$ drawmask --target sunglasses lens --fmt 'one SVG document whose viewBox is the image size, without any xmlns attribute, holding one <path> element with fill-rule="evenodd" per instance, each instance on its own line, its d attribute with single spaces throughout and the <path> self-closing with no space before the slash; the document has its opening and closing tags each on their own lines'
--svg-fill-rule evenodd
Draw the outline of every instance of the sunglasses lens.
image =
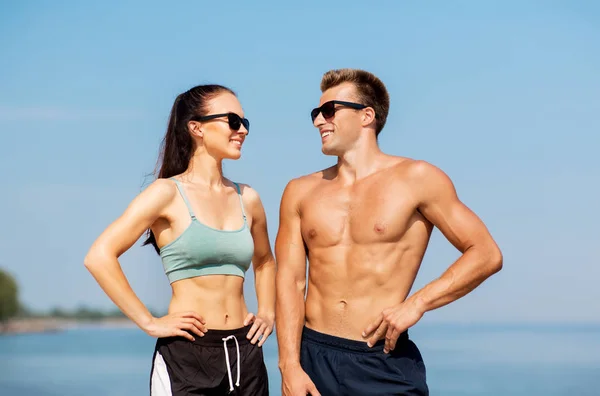
<svg viewBox="0 0 600 396">
<path fill-rule="evenodd" d="M 241 125 L 241 120 L 239 116 L 230 113 L 228 116 L 228 122 L 231 129 L 236 131 L 240 129 Z"/>
<path fill-rule="evenodd" d="M 228 113 L 228 119 L 229 127 L 233 130 L 237 131 L 240 129 L 241 125 L 244 125 L 245 129 L 249 132 L 250 126 L 249 121 L 248 119 L 239 117 L 238 115 L 234 113 L 230 113 L 229 115 Z"/>
<path fill-rule="evenodd" d="M 321 106 L 321 110 L 324 118 L 331 118 L 334 116 L 335 112 L 335 107 L 334 103 L 330 102 L 328 102 Z"/>
<path fill-rule="evenodd" d="M 333 117 L 335 113 L 335 104 L 332 102 L 327 102 L 320 107 L 316 108 L 311 111 L 311 118 L 313 122 L 318 116 L 320 112 L 322 114 L 324 118 L 328 119 Z"/>
<path fill-rule="evenodd" d="M 311 111 L 311 118 L 313 122 L 314 122 L 314 121 L 317 117 L 320 112 L 320 108 L 316 108 Z"/>
</svg>

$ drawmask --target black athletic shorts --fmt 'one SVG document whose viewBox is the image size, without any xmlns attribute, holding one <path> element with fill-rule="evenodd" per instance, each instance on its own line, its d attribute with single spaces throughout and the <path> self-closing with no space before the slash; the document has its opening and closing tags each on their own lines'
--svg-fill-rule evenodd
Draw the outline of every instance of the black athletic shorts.
<svg viewBox="0 0 600 396">
<path fill-rule="evenodd" d="M 175 337 L 159 338 L 156 343 L 153 360 L 150 383 L 150 396 L 157 396 L 214 396 L 225 395 L 248 396 L 269 396 L 268 377 L 263 355 L 262 347 L 250 343 L 246 337 L 251 325 L 236 330 L 208 330 L 204 337 L 194 335 L 195 341 L 191 341 L 183 337 Z"/>
<path fill-rule="evenodd" d="M 380 340 L 370 349 L 366 342 L 345 339 L 325 334 L 304 327 L 301 342 L 301 366 L 311 379 L 322 396 L 404 395 L 417 396 L 428 396 L 429 392 L 426 382 L 426 369 L 421 355 L 417 347 L 408 337 L 408 332 L 402 333 L 398 339 L 395 349 L 386 355 L 383 350 L 385 340 Z"/>
</svg>

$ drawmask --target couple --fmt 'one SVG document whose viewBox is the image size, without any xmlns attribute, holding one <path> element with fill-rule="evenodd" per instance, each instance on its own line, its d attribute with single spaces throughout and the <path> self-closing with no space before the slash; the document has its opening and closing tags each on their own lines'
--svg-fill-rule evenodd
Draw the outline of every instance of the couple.
<svg viewBox="0 0 600 396">
<path fill-rule="evenodd" d="M 464 296 L 503 266 L 501 253 L 482 221 L 459 200 L 451 180 L 439 169 L 426 162 L 383 154 L 376 141 L 386 122 L 390 100 L 383 82 L 367 71 L 350 69 L 328 71 L 322 78 L 320 106 L 311 111 L 312 124 L 320 131 L 323 154 L 338 156 L 336 166 L 290 181 L 283 192 L 275 251 L 277 269 L 267 233 L 267 219 L 258 193 L 249 186 L 228 180 L 222 173 L 222 159 L 239 159 L 250 125 L 234 92 L 220 85 L 197 86 L 176 97 L 163 145 L 158 176 L 96 240 L 84 260 L 87 268 L 114 303 L 147 334 L 157 338 L 152 364 L 150 386 L 152 395 L 268 395 L 268 377 L 261 346 L 273 331 L 276 320 L 283 395 L 428 395 L 425 367 L 417 346 L 410 340 L 407 332 L 424 314 Z M 144 233 L 161 258 L 173 292 L 167 316 L 154 318 L 133 292 L 117 261 Z M 408 297 L 435 225 L 462 254 L 440 277 Z M 248 313 L 243 294 L 244 277 L 252 262 L 258 305 L 257 313 Z M 307 258 L 310 265 L 307 283 Z"/>
</svg>

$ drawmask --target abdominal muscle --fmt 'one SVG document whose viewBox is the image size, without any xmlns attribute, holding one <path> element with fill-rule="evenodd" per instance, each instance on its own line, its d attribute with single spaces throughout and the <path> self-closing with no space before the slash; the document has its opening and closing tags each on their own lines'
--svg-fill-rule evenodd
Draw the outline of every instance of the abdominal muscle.
<svg viewBox="0 0 600 396">
<path fill-rule="evenodd" d="M 305 314 L 307 327 L 328 334 L 354 340 L 364 340 L 362 333 L 381 313 L 384 309 L 397 305 L 405 300 L 412 286 L 422 259 L 423 249 L 404 249 L 400 246 L 349 246 L 338 246 L 311 250 L 309 260 L 309 275 Z"/>
<path fill-rule="evenodd" d="M 180 280 L 172 283 L 173 295 L 169 307 L 169 313 L 193 311 L 199 314 L 205 320 L 207 329 L 223 329 L 228 330 L 243 327 L 245 319 L 248 313 L 243 294 L 243 283 L 244 279 L 238 276 L 226 275 L 210 275 Z"/>
</svg>

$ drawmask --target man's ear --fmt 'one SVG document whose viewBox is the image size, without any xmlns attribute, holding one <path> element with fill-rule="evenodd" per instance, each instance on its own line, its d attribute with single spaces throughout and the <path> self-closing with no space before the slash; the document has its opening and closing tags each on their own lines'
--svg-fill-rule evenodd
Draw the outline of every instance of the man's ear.
<svg viewBox="0 0 600 396">
<path fill-rule="evenodd" d="M 361 121 L 362 121 L 362 126 L 365 127 L 370 125 L 376 121 L 375 116 L 376 113 L 372 107 L 368 107 L 364 109 L 363 108 L 363 113 Z"/>
</svg>

